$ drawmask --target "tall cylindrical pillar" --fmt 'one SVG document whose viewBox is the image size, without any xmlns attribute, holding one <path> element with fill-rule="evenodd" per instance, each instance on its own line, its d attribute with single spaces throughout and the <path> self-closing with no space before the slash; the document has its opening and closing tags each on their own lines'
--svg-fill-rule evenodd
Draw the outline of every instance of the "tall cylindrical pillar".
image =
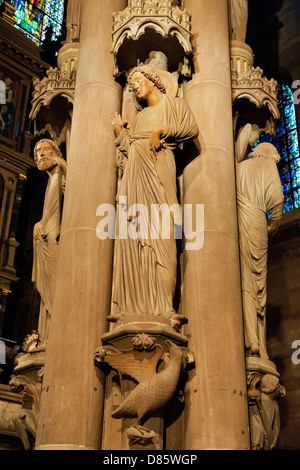
<svg viewBox="0 0 300 470">
<path fill-rule="evenodd" d="M 185 7 L 191 12 L 195 71 L 192 80 L 186 83 L 184 90 L 185 98 L 194 112 L 200 131 L 201 154 L 184 170 L 184 204 L 204 204 L 204 245 L 200 250 L 186 251 L 184 256 L 183 275 L 183 310 L 190 320 L 185 331 L 190 338 L 189 347 L 195 353 L 196 365 L 186 389 L 185 428 L 185 449 L 249 449 L 249 433 L 242 316 L 235 181 L 235 175 L 233 147 L 232 100 L 229 43 L 228 8 L 227 0 L 186 0 Z"/>
<path fill-rule="evenodd" d="M 57 278 L 54 310 L 46 355 L 46 362 L 36 443 L 36 450 L 63 449 L 99 449 L 101 440 L 104 380 L 93 362 L 94 351 L 99 345 L 102 336 L 107 330 L 106 316 L 109 315 L 112 279 L 113 242 L 109 239 L 101 240 L 97 238 L 96 229 L 99 218 L 95 215 L 99 204 L 115 204 L 116 179 L 114 134 L 110 117 L 112 113 L 121 109 L 121 88 L 113 79 L 113 59 L 111 52 L 112 12 L 125 9 L 127 0 L 91 0 L 82 2 L 82 16 L 80 46 L 68 167 L 67 183 L 60 241 L 60 256 L 57 268 Z"/>
</svg>

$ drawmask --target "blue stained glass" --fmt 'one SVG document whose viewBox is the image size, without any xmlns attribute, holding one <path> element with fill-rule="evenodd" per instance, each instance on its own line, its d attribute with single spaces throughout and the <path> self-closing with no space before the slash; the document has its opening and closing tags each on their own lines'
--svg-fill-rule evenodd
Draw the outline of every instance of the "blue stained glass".
<svg viewBox="0 0 300 470">
<path fill-rule="evenodd" d="M 291 176 L 289 166 L 286 162 L 285 164 L 281 166 L 280 171 L 280 176 L 284 193 L 290 192 L 292 188 L 291 187 Z"/>
<path fill-rule="evenodd" d="M 287 105 L 285 109 L 285 116 L 286 128 L 287 132 L 288 132 L 296 128 L 297 126 L 296 121 L 296 117 L 295 113 L 294 106 Z"/>
<path fill-rule="evenodd" d="M 292 182 L 294 187 L 300 187 L 300 171 L 298 171 L 293 174 Z"/>
<path fill-rule="evenodd" d="M 294 188 L 299 188 L 300 186 L 300 159 L 298 158 L 290 162 L 290 166 L 292 177 L 292 183 Z"/>
<path fill-rule="evenodd" d="M 286 131 L 285 125 L 284 121 L 280 120 L 277 125 L 276 133 L 277 137 L 280 136 L 282 136 Z"/>
<path fill-rule="evenodd" d="M 278 167 L 282 184 L 285 199 L 284 210 L 286 212 L 300 207 L 300 153 L 296 117 L 295 108 L 292 90 L 286 85 L 280 85 L 278 93 L 278 107 L 280 114 L 280 119 L 277 124 L 276 131 L 276 136 L 271 136 L 262 132 L 258 141 L 255 146 L 260 142 L 269 142 L 276 146 L 281 158 Z"/>
<path fill-rule="evenodd" d="M 298 134 L 297 130 L 293 130 L 289 135 L 287 141 L 288 146 L 288 150 L 290 158 L 295 158 L 299 157 L 299 147 Z"/>
<path fill-rule="evenodd" d="M 288 212 L 295 209 L 294 204 L 292 196 L 289 194 L 290 195 L 285 195 L 284 212 Z"/>
<path fill-rule="evenodd" d="M 292 105 L 294 104 L 293 98 L 293 94 L 291 89 L 286 85 L 281 85 L 280 88 L 279 93 L 281 94 L 280 99 L 281 102 L 283 106 L 285 106 L 289 104 Z"/>
<path fill-rule="evenodd" d="M 295 208 L 300 208 L 300 189 L 296 189 L 298 190 L 294 191 L 294 204 Z"/>
<path fill-rule="evenodd" d="M 44 40 L 47 27 L 51 26 L 53 31 L 52 36 L 52 40 L 54 40 L 60 35 L 62 22 L 63 22 L 63 16 L 64 12 L 63 3 L 59 0 L 46 0 L 45 8 L 45 12 L 43 25 L 43 29 L 42 40 Z"/>
<path fill-rule="evenodd" d="M 300 171 L 300 159 L 296 159 L 290 162 L 290 167 L 292 172 L 296 172 Z"/>
<path fill-rule="evenodd" d="M 45 38 L 47 29 L 50 25 L 52 28 L 52 40 L 56 40 L 60 36 L 61 32 L 64 14 L 64 0 L 12 0 L 12 2 L 15 7 L 15 18 L 16 22 L 15 26 L 19 29 L 23 30 L 30 39 L 34 41 L 37 45 L 41 45 Z"/>
<path fill-rule="evenodd" d="M 283 160 L 287 161 L 289 156 L 288 149 L 287 141 L 284 139 L 277 142 L 276 141 L 276 146 L 279 153 L 281 157 L 281 160 Z"/>
</svg>

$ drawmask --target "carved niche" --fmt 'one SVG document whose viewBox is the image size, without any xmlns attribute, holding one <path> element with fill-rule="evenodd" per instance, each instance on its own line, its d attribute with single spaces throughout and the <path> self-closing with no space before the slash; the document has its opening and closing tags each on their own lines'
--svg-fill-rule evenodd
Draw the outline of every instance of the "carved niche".
<svg viewBox="0 0 300 470">
<path fill-rule="evenodd" d="M 178 2 L 174 2 L 167 0 L 152 1 L 146 0 L 129 0 L 129 6 L 123 11 L 114 13 L 113 40 L 111 51 L 114 57 L 115 65 L 114 76 L 117 77 L 147 58 L 152 50 L 159 50 L 165 54 L 168 58 L 169 64 L 169 71 L 173 72 L 177 71 L 184 77 L 191 77 L 191 56 L 192 52 L 191 39 L 191 15 L 187 10 L 178 6 Z"/>
</svg>

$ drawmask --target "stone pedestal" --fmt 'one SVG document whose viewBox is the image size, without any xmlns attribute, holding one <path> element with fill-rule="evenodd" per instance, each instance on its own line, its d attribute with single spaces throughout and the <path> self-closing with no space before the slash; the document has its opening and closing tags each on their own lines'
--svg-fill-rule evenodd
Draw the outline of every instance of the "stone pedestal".
<svg viewBox="0 0 300 470">
<path fill-rule="evenodd" d="M 199 251 L 185 251 L 183 263 L 183 310 L 189 321 L 185 331 L 190 338 L 190 347 L 197 359 L 195 373 L 187 385 L 185 415 L 185 449 L 249 449 L 249 431 L 243 333 L 236 202 L 232 113 L 232 101 L 227 0 L 213 0 L 209 2 L 200 2 L 196 0 L 186 0 L 185 7 L 191 12 L 195 71 L 192 79 L 184 86 L 184 96 L 193 111 L 199 125 L 201 151 L 200 156 L 185 168 L 183 177 L 184 203 L 204 204 L 204 247 Z"/>
<path fill-rule="evenodd" d="M 112 15 L 114 11 L 125 9 L 126 0 L 91 0 L 83 3 L 80 45 L 71 140 L 68 161 L 68 175 L 60 241 L 60 255 L 57 268 L 57 286 L 47 352 L 47 357 L 36 445 L 36 450 L 62 449 L 89 450 L 100 449 L 104 392 L 104 375 L 94 366 L 92 358 L 102 336 L 108 329 L 106 318 L 109 313 L 112 276 L 113 240 L 98 240 L 96 233 L 97 220 L 96 211 L 100 203 L 115 204 L 116 180 L 114 135 L 110 120 L 111 112 L 120 111 L 121 88 L 113 80 L 113 59 L 110 53 L 111 43 Z"/>
</svg>

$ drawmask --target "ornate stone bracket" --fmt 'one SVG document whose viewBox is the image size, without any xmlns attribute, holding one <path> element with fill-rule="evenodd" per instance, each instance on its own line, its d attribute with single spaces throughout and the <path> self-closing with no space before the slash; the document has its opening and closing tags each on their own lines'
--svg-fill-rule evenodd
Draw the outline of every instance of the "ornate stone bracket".
<svg viewBox="0 0 300 470">
<path fill-rule="evenodd" d="M 163 410 L 177 392 L 181 373 L 194 365 L 194 357 L 187 347 L 187 338 L 171 329 L 166 323 L 162 324 L 150 316 L 148 323 L 135 321 L 122 324 L 112 332 L 108 333 L 102 337 L 103 345 L 96 350 L 94 356 L 95 365 L 108 373 L 114 370 L 118 378 L 117 382 L 121 401 L 114 405 L 111 410 L 111 416 L 116 419 L 123 419 L 123 433 L 125 437 L 123 444 L 124 449 L 162 449 L 163 443 Z M 143 426 L 145 421 L 149 421 L 147 427 Z"/>
<path fill-rule="evenodd" d="M 260 366 L 260 371 L 250 370 L 247 374 L 248 394 L 251 446 L 252 450 L 271 450 L 275 448 L 278 440 L 280 429 L 280 422 L 278 400 L 284 397 L 286 393 L 285 388 L 280 384 L 278 374 L 270 371 L 263 371 Z"/>
<path fill-rule="evenodd" d="M 31 335 L 27 335 L 22 345 L 22 352 L 16 358 L 17 365 L 14 370 L 14 375 L 9 384 L 12 392 L 20 393 L 22 400 L 22 404 L 21 408 L 17 410 L 13 417 L 13 422 L 15 430 L 22 442 L 25 450 L 34 450 L 41 393 L 45 360 L 45 352 L 39 349 L 39 335 L 34 331 Z"/>
</svg>

